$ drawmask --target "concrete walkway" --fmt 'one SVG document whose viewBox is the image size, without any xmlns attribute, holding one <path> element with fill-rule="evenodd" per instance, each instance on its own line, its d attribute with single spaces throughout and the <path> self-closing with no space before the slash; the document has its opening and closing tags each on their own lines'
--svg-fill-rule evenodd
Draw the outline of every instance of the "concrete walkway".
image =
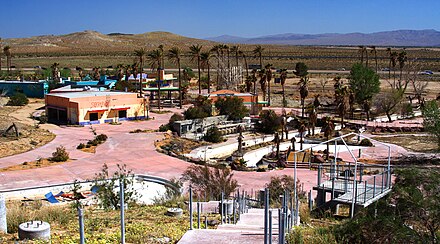
<svg viewBox="0 0 440 244">
<path fill-rule="evenodd" d="M 126 164 L 128 169 L 132 169 L 134 173 L 158 176 L 167 179 L 180 178 L 183 172 L 192 164 L 182 160 L 159 153 L 155 149 L 154 142 L 163 138 L 163 133 L 142 133 L 132 134 L 128 132 L 137 129 L 157 129 L 162 124 L 167 123 L 172 113 L 162 114 L 151 113 L 150 116 L 156 119 L 145 121 L 126 121 L 119 125 L 102 124 L 93 126 L 98 134 L 104 133 L 108 135 L 108 140 L 98 147 L 95 154 L 82 152 L 76 149 L 78 143 L 85 143 L 94 137 L 89 126 L 82 127 L 50 126 L 50 130 L 58 136 L 53 141 L 43 146 L 31 151 L 8 157 L 0 158 L 0 168 L 16 165 L 35 160 L 40 157 L 50 157 L 57 147 L 63 145 L 69 153 L 71 160 L 67 163 L 41 168 L 0 173 L 0 190 L 4 190 L 37 186 L 44 186 L 72 182 L 76 180 L 89 180 L 94 178 L 96 173 L 100 172 L 103 164 L 107 163 L 110 172 L 117 170 L 117 164 Z M 272 176 L 293 175 L 293 169 L 285 169 L 266 172 L 250 172 L 234 171 L 234 177 L 240 185 L 240 189 L 251 192 L 264 188 L 265 184 L 269 182 Z M 316 180 L 316 171 L 298 170 L 298 176 L 306 189 L 311 189 Z M 177 113 L 179 109 L 166 109 Z"/>
</svg>

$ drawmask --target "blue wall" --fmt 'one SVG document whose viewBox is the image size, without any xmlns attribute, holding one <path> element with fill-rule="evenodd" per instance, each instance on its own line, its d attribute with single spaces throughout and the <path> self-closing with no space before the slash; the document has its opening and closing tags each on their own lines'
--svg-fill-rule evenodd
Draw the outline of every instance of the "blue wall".
<svg viewBox="0 0 440 244">
<path fill-rule="evenodd" d="M 11 82 L 5 81 L 7 82 L 0 82 L 0 91 L 5 91 L 7 96 L 11 96 L 18 92 L 24 93 L 27 97 L 34 98 L 44 98 L 44 95 L 48 93 L 48 89 L 49 89 L 47 82 Z"/>
</svg>

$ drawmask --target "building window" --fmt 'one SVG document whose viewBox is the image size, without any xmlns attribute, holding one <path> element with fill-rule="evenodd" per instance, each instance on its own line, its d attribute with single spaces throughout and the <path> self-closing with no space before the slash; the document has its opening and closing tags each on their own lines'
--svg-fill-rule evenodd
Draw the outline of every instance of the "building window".
<svg viewBox="0 0 440 244">
<path fill-rule="evenodd" d="M 126 118 L 127 116 L 127 110 L 119 110 L 118 113 L 118 117 L 121 118 Z"/>
<path fill-rule="evenodd" d="M 98 120 L 98 113 L 90 113 L 89 116 L 90 121 L 94 121 Z"/>
</svg>

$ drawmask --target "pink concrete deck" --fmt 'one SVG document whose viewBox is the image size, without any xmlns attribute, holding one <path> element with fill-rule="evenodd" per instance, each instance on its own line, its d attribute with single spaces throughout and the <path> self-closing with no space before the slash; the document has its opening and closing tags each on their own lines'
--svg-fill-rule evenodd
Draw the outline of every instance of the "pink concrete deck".
<svg viewBox="0 0 440 244">
<path fill-rule="evenodd" d="M 60 145 L 65 146 L 72 160 L 63 164 L 38 169 L 4 172 L 0 174 L 0 190 L 36 186 L 43 186 L 53 184 L 72 182 L 76 179 L 81 180 L 93 179 L 95 174 L 99 172 L 104 162 L 108 165 L 111 170 L 115 170 L 118 164 L 124 164 L 135 173 L 152 175 L 170 179 L 174 177 L 179 178 L 184 171 L 191 163 L 159 153 L 154 149 L 154 142 L 162 138 L 162 133 L 144 133 L 132 134 L 128 132 L 137 129 L 156 129 L 162 124 L 167 123 L 172 113 L 166 114 L 150 114 L 156 120 L 133 122 L 124 122 L 120 125 L 113 125 L 105 124 L 93 126 L 98 134 L 103 133 L 108 135 L 108 140 L 98 147 L 95 154 L 86 153 L 75 149 L 80 142 L 84 143 L 93 138 L 90 127 L 57 127 L 51 131 L 57 135 L 53 141 L 37 149 L 24 153 L 0 159 L 0 168 L 35 160 L 39 157 L 50 157 L 52 152 Z M 293 169 L 287 169 L 267 172 L 245 172 L 235 171 L 234 176 L 238 181 L 242 190 L 251 191 L 263 188 L 272 176 L 288 174 L 293 175 Z M 316 180 L 316 171 L 298 170 L 298 177 L 304 185 L 304 189 L 311 189 Z"/>
</svg>

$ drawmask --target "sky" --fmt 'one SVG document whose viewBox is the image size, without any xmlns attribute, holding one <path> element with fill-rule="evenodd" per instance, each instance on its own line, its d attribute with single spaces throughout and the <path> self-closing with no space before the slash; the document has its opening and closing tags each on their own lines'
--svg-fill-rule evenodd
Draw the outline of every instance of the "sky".
<svg viewBox="0 0 440 244">
<path fill-rule="evenodd" d="M 314 34 L 323 33 L 346 33 L 357 32 L 368 33 L 391 30 L 408 29 L 420 30 L 425 29 L 431 29 L 440 30 L 440 0 L 264 0 L 225 0 L 221 1 L 203 0 L 158 0 L 154 1 L 146 0 L 1 0 L 0 23 L 0 38 L 26 37 L 40 35 L 54 35 L 65 34 L 87 30 L 95 30 L 106 34 L 114 32 L 127 33 L 141 33 L 153 31 L 166 31 L 186 36 L 198 38 L 213 37 L 225 34 L 246 37 L 254 37 L 266 35 L 288 33 Z"/>
</svg>

